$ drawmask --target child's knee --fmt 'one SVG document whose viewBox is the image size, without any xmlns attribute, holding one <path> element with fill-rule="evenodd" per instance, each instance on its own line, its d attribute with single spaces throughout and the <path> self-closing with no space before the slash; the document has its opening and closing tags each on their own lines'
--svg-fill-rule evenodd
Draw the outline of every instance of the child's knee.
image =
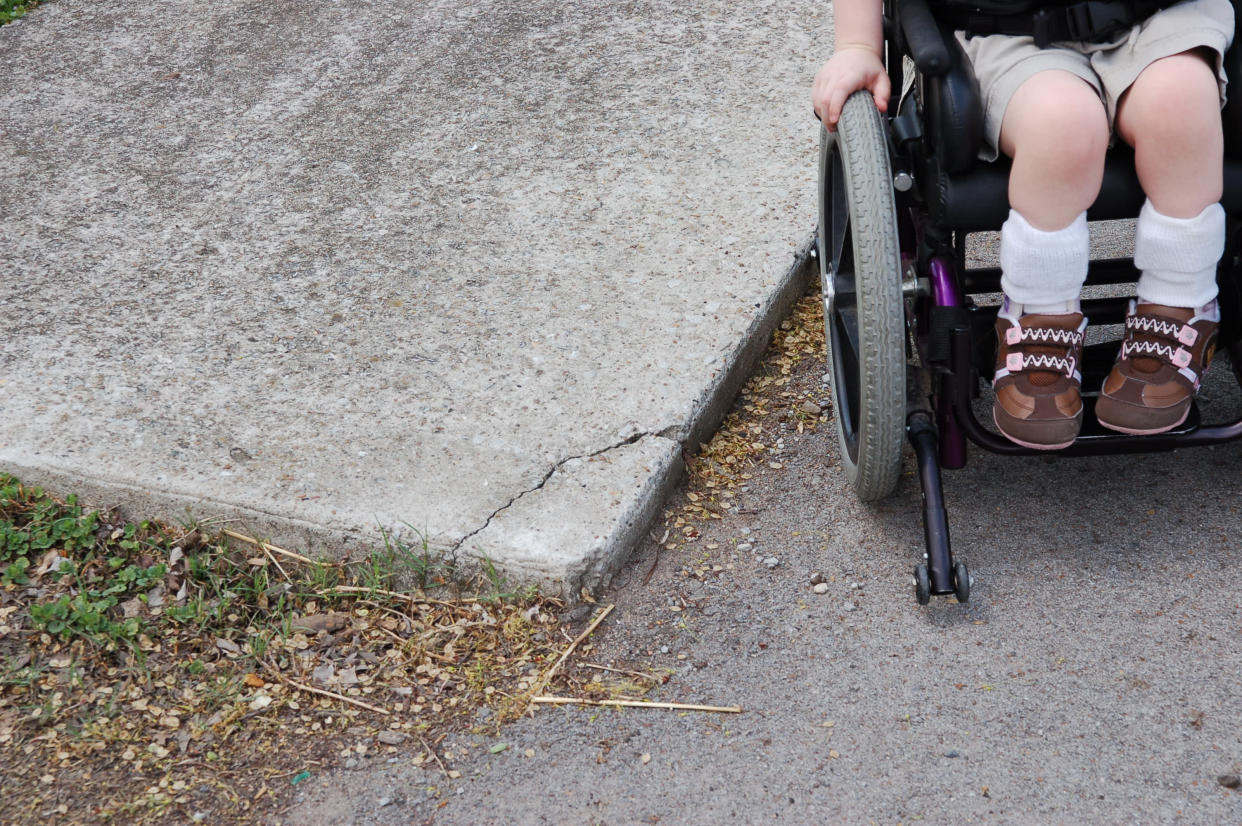
<svg viewBox="0 0 1242 826">
<path fill-rule="evenodd" d="M 1008 154 L 1022 152 L 1055 155 L 1061 163 L 1071 166 L 1090 165 L 1101 162 L 1107 149 L 1110 133 L 1106 111 L 1096 91 L 1082 79 L 1067 72 L 1046 72 L 1028 79 L 1015 93 L 1006 111 L 1002 129 L 1002 139 Z"/>
<path fill-rule="evenodd" d="M 1155 61 L 1142 73 L 1122 99 L 1118 114 L 1119 128 L 1123 136 L 1130 135 L 1137 138 L 1181 140 L 1185 136 L 1201 137 L 1220 130 L 1220 97 L 1215 71 L 1197 52 L 1189 52 Z"/>
</svg>

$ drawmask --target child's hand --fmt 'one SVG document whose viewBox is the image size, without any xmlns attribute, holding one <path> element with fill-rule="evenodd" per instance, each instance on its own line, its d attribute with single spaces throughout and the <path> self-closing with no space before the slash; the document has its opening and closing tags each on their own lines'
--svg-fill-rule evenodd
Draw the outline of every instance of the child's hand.
<svg viewBox="0 0 1242 826">
<path fill-rule="evenodd" d="M 861 47 L 845 47 L 840 49 L 818 71 L 813 84 L 812 97 L 814 111 L 824 125 L 831 131 L 835 130 L 845 101 L 853 92 L 863 89 L 870 91 L 879 110 L 886 113 L 891 91 L 891 82 L 882 61 L 876 53 L 870 49 Z"/>
</svg>

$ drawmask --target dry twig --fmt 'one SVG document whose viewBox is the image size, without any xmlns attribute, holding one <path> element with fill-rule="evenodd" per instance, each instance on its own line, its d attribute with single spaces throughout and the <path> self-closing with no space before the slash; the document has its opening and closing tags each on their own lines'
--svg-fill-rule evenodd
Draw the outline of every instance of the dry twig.
<svg viewBox="0 0 1242 826">
<path fill-rule="evenodd" d="M 264 668 L 281 682 L 302 691 L 339 700 L 379 714 L 390 715 L 390 711 L 341 694 L 305 685 L 288 678 L 272 667 L 264 663 Z"/>
<path fill-rule="evenodd" d="M 722 713 L 742 713 L 743 709 L 739 706 L 731 706 L 727 707 L 680 703 L 632 700 L 596 700 L 581 698 L 550 696 L 536 696 L 530 701 L 534 704 L 547 704 L 558 705 L 577 704 L 597 706 L 609 706 L 651 708 L 700 711 Z"/>
<path fill-rule="evenodd" d="M 547 672 L 543 676 L 532 691 L 532 695 L 538 695 L 544 690 L 555 673 L 577 646 L 581 642 L 593 632 L 598 626 L 611 612 L 616 605 L 611 604 L 606 606 L 585 630 L 575 639 L 571 643 Z"/>
<path fill-rule="evenodd" d="M 641 677 L 659 683 L 665 682 L 662 678 L 642 672 L 619 669 L 601 665 L 584 662 L 580 664 L 585 667 L 609 672 Z"/>
<path fill-rule="evenodd" d="M 293 582 L 289 575 L 280 564 L 270 549 L 264 546 L 263 551 L 288 582 Z"/>
<path fill-rule="evenodd" d="M 260 548 L 271 553 L 276 553 L 305 564 L 312 565 L 314 564 L 313 560 L 296 553 L 282 549 L 278 547 L 249 536 L 227 529 L 222 529 L 223 534 L 237 540 L 242 541 Z"/>
<path fill-rule="evenodd" d="M 443 601 L 427 597 L 359 586 L 334 586 L 326 593 L 357 594 L 363 594 L 384 596 L 408 601 L 412 604 L 420 604 L 424 603 L 456 609 L 460 609 L 461 605 Z M 460 603 L 473 603 L 478 602 L 477 598 L 461 598 Z"/>
<path fill-rule="evenodd" d="M 426 739 L 419 735 L 419 738 L 423 745 L 431 756 L 439 766 L 447 778 L 449 776 L 449 772 L 432 746 L 427 743 Z"/>
</svg>

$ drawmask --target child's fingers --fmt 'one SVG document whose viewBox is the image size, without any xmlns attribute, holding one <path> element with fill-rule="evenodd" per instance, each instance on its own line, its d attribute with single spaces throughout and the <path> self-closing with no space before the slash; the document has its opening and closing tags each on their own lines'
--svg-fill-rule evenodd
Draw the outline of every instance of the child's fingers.
<svg viewBox="0 0 1242 826">
<path fill-rule="evenodd" d="M 887 74 L 883 73 L 876 76 L 870 85 L 870 89 L 878 109 L 882 112 L 887 112 L 888 105 L 891 94 L 891 82 Z"/>
<path fill-rule="evenodd" d="M 839 86 L 832 91 L 829 97 L 827 109 L 827 126 L 830 131 L 835 130 L 841 115 L 845 101 L 853 91 L 845 87 Z"/>
</svg>

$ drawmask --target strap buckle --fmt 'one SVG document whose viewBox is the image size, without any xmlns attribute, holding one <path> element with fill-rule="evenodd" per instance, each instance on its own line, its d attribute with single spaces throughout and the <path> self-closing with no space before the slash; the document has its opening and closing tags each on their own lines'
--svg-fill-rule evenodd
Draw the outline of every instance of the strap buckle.
<svg viewBox="0 0 1242 826">
<path fill-rule="evenodd" d="M 1111 0 L 1086 0 L 1066 8 L 1068 28 L 1072 39 L 1100 42 L 1129 27 L 1136 19 L 1128 3 Z"/>
<path fill-rule="evenodd" d="M 1121 0 L 1085 0 L 1059 8 L 1041 8 L 1033 14 L 1032 35 L 1037 46 L 1043 48 L 1058 40 L 1102 42 L 1133 24 L 1136 18 L 1128 3 Z"/>
<path fill-rule="evenodd" d="M 1046 48 L 1057 38 L 1054 29 L 1054 14 L 1047 8 L 1041 8 L 1034 13 L 1032 20 L 1032 34 L 1035 44 L 1040 48 Z"/>
</svg>

